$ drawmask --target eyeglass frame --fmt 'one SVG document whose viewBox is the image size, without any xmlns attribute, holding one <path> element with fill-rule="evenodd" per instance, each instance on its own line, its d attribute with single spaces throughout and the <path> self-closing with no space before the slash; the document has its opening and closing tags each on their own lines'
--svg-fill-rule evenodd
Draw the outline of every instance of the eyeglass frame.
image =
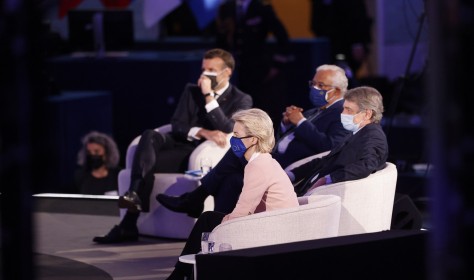
<svg viewBox="0 0 474 280">
<path fill-rule="evenodd" d="M 333 85 L 327 85 L 321 82 L 317 82 L 315 83 L 311 80 L 309 80 L 308 83 L 309 88 L 313 87 L 317 89 L 323 89 L 324 87 L 335 88 L 339 88 Z"/>
</svg>

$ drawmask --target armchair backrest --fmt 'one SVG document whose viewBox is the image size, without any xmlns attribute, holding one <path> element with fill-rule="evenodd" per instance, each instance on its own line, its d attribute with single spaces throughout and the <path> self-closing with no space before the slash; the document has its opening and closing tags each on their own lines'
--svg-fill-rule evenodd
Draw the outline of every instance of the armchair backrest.
<svg viewBox="0 0 474 280">
<path fill-rule="evenodd" d="M 193 152 L 190 156 L 188 164 L 188 170 L 196 170 L 200 169 L 200 163 L 202 158 L 205 157 L 210 158 L 212 162 L 212 167 L 214 167 L 223 157 L 230 147 L 230 140 L 231 134 L 228 134 L 225 148 L 218 146 L 215 142 L 208 140 L 205 141 L 195 148 Z"/>
<path fill-rule="evenodd" d="M 342 205 L 339 229 L 339 236 L 388 230 L 390 229 L 397 178 L 397 171 L 396 167 L 393 163 L 387 162 L 385 168 L 374 173 L 363 179 L 342 182 L 321 186 L 312 191 L 311 195 L 335 195 L 341 198 Z M 300 197 L 299 201 L 304 200 L 304 197 Z"/>
<path fill-rule="evenodd" d="M 339 197 L 332 195 L 320 195 L 307 198 L 299 206 L 291 208 L 264 212 L 230 220 L 219 225 L 213 230 L 216 252 L 221 243 L 230 243 L 233 249 L 240 249 L 308 240 L 331 237 L 337 236 L 338 230 L 341 207 L 341 202 Z"/>
<path fill-rule="evenodd" d="M 328 154 L 329 154 L 330 151 L 327 151 L 317 154 L 304 158 L 292 163 L 293 164 L 288 165 L 285 169 L 285 171 L 291 170 L 305 163 L 310 161 L 315 158 L 320 158 Z"/>
</svg>

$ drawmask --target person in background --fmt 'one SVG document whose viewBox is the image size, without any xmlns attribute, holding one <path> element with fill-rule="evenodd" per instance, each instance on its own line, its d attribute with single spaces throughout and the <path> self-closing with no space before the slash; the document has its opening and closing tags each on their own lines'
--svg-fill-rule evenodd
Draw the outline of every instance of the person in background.
<svg viewBox="0 0 474 280">
<path fill-rule="evenodd" d="M 198 220 L 193 228 L 183 249 L 181 255 L 197 253 L 201 250 L 201 233 L 211 231 L 220 223 L 261 212 L 299 206 L 298 201 L 291 182 L 279 163 L 273 159 L 270 153 L 275 143 L 273 124 L 268 114 L 257 108 L 237 112 L 232 117 L 235 123 L 231 140 L 231 149 L 235 156 L 248 162 L 244 170 L 244 184 L 238 202 L 230 214 L 211 211 L 205 212 Z M 178 261 L 173 272 L 167 279 L 171 280 L 178 279 L 191 279 L 192 273 L 192 266 Z"/>
<path fill-rule="evenodd" d="M 111 137 L 103 133 L 95 131 L 91 131 L 82 138 L 82 147 L 78 153 L 77 162 L 80 167 L 75 171 L 74 178 L 75 187 L 80 194 L 103 195 L 118 195 L 118 189 L 117 178 L 120 168 L 118 167 L 120 156 L 116 143 Z"/>
<path fill-rule="evenodd" d="M 368 14 L 365 0 L 353 0 L 349 1 L 343 0 L 311 0 L 312 4 L 312 11 L 311 28 L 316 37 L 326 37 L 330 40 L 332 53 L 332 58 L 336 64 L 339 63 L 343 64 L 347 63 L 349 67 L 345 70 L 348 77 L 356 85 L 356 80 L 368 74 L 364 72 L 363 66 L 367 61 L 370 50 L 372 20 Z"/>
<path fill-rule="evenodd" d="M 214 141 L 218 146 L 225 147 L 227 140 L 227 134 L 231 133 L 234 123 L 231 117 L 233 113 L 252 107 L 252 97 L 232 85 L 229 81 L 234 69 L 235 63 L 232 54 L 222 49 L 211 49 L 204 53 L 202 61 L 202 73 L 198 79 L 197 84 L 190 83 L 186 85 L 171 119 L 172 131 L 168 133 L 161 133 L 151 129 L 143 132 L 138 143 L 132 164 L 129 190 L 124 195 L 119 197 L 119 207 L 128 209 L 119 225 L 115 225 L 107 235 L 94 237 L 93 241 L 97 243 L 115 243 L 138 240 L 137 221 L 141 212 L 149 212 L 150 198 L 153 187 L 155 173 L 177 173 L 184 172 L 188 165 L 189 156 L 198 145 L 206 140 Z"/>
<path fill-rule="evenodd" d="M 275 123 L 279 120 L 281 110 L 286 104 L 287 88 L 285 70 L 286 66 L 292 59 L 289 40 L 289 36 L 285 27 L 275 12 L 269 1 L 261 0 L 229 0 L 222 3 L 219 8 L 216 20 L 216 46 L 227 50 L 233 53 L 236 60 L 236 83 L 242 90 L 250 94 L 254 101 L 254 106 L 267 112 Z M 277 42 L 273 45 L 268 44 L 267 40 L 271 33 Z"/>
</svg>

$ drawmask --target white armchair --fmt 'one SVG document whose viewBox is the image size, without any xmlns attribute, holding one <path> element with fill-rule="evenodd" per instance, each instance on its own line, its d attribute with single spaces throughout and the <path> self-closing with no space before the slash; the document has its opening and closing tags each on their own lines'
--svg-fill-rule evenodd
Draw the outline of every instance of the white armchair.
<svg viewBox="0 0 474 280">
<path fill-rule="evenodd" d="M 385 168 L 374 173 L 363 179 L 348 181 L 325 185 L 317 188 L 307 195 L 338 195 L 341 199 L 342 205 L 339 229 L 339 236 L 363 233 L 376 232 L 390 229 L 397 178 L 397 170 L 394 164 L 387 162 Z M 294 163 L 286 168 L 288 170 L 300 165 L 314 158 L 321 157 L 329 153 L 329 151 L 306 158 Z M 308 196 L 298 197 L 300 203 L 305 200 Z"/>
<path fill-rule="evenodd" d="M 341 206 L 341 201 L 338 196 L 330 195 L 315 195 L 300 201 L 300 206 L 291 208 L 258 213 L 244 217 L 234 219 L 223 223 L 219 225 L 212 231 L 215 242 L 215 247 L 217 252 L 221 243 L 230 243 L 233 249 L 240 249 L 308 240 L 331 237 L 337 236 L 338 231 Z"/>
<path fill-rule="evenodd" d="M 155 173 L 154 187 L 151 194 L 150 203 L 150 211 L 141 213 L 137 225 L 140 234 L 169 238 L 186 239 L 194 225 L 196 219 L 189 217 L 185 214 L 173 212 L 163 207 L 156 201 L 155 196 L 159 193 L 165 193 L 168 195 L 177 195 L 194 190 L 199 184 L 199 180 L 188 177 L 183 174 L 173 173 Z M 208 140 L 200 144 L 191 154 L 188 165 L 188 170 L 195 170 L 200 168 L 200 160 L 203 156 L 211 158 L 213 167 L 217 164 L 231 146 L 228 143 L 223 149 L 213 142 Z M 130 183 L 131 167 L 133 162 L 133 158 L 140 136 L 137 136 L 129 145 L 127 150 L 126 157 L 125 168 L 119 172 L 118 181 L 119 194 L 122 195 L 128 190 Z M 213 199 L 210 195 L 205 202 L 204 211 L 214 209 Z M 167 124 L 154 130 L 166 133 L 171 131 L 171 124 Z M 125 214 L 127 209 L 120 209 L 120 216 L 122 219 Z"/>
</svg>

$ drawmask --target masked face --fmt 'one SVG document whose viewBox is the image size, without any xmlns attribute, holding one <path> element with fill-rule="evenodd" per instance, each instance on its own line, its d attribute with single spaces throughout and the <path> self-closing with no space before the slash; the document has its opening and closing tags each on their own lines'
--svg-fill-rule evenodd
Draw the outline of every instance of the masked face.
<svg viewBox="0 0 474 280">
<path fill-rule="evenodd" d="M 359 129 L 360 125 L 361 122 L 357 123 L 354 123 L 354 119 L 356 115 L 360 114 L 362 111 L 354 115 L 346 114 L 341 114 L 341 122 L 343 126 L 345 129 L 354 133 L 355 132 Z"/>
<path fill-rule="evenodd" d="M 201 74 L 207 77 L 211 80 L 211 89 L 215 90 L 215 88 L 222 82 L 217 80 L 217 76 L 221 74 L 224 70 L 222 70 L 222 71 L 218 73 L 216 72 L 205 71 Z"/>
<path fill-rule="evenodd" d="M 335 89 L 327 90 L 325 90 L 317 88 L 318 87 L 311 86 L 310 89 L 309 97 L 312 104 L 316 107 L 321 107 L 327 104 L 328 102 L 327 97 L 329 92 Z"/>
<path fill-rule="evenodd" d="M 249 138 L 253 136 L 248 136 L 239 138 L 234 136 L 232 136 L 230 140 L 230 145 L 233 152 L 238 158 L 243 158 L 245 154 L 248 149 L 243 142 L 242 139 Z"/>
<path fill-rule="evenodd" d="M 105 162 L 102 155 L 96 155 L 88 154 L 86 158 L 86 168 L 89 170 L 95 170 L 101 167 L 105 164 Z"/>
</svg>

